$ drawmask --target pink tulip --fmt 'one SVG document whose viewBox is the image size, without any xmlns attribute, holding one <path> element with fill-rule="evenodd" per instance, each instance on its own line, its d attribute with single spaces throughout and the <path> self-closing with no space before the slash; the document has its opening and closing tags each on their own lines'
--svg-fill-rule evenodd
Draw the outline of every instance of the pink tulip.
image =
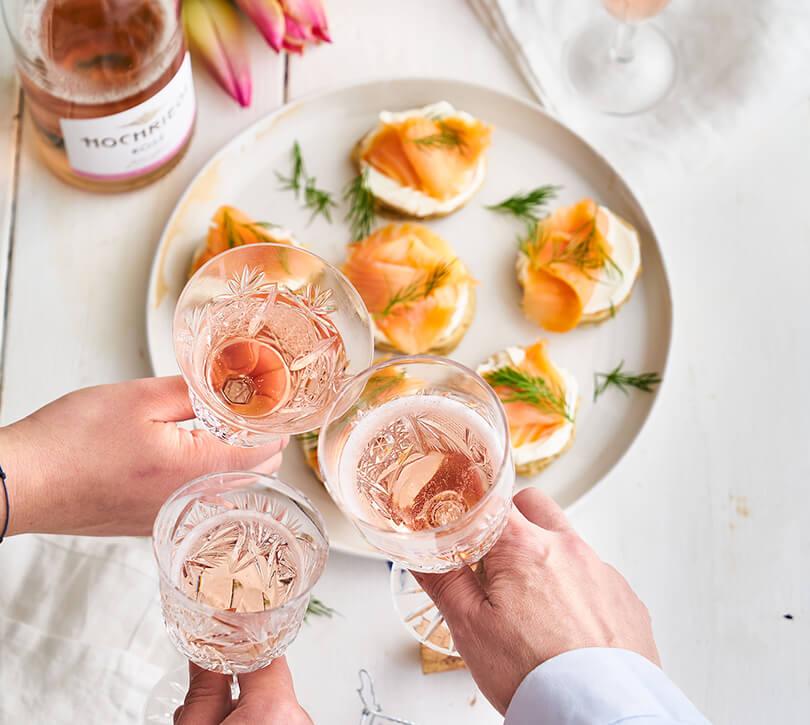
<svg viewBox="0 0 810 725">
<path fill-rule="evenodd" d="M 272 48 L 277 51 L 282 50 L 285 32 L 285 15 L 280 0 L 236 0 L 237 4 L 253 22 Z"/>
<path fill-rule="evenodd" d="M 183 0 L 183 23 L 189 45 L 206 66 L 220 85 L 243 107 L 250 106 L 252 90 L 248 57 L 238 14 L 233 6 L 226 0 Z"/>
<path fill-rule="evenodd" d="M 308 43 L 332 42 L 328 32 L 326 15 L 321 0 L 236 0 L 237 4 L 251 19 L 273 49 L 278 51 L 283 50 L 300 54 Z"/>
<path fill-rule="evenodd" d="M 291 19 L 311 41 L 321 40 L 327 42 L 332 42 L 328 32 L 326 13 L 321 0 L 280 0 L 289 24 Z"/>
</svg>

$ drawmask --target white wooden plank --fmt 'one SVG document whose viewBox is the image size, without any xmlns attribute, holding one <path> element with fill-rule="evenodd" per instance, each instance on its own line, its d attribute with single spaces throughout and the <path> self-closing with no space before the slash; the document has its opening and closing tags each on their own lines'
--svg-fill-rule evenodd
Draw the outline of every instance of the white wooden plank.
<svg viewBox="0 0 810 725">
<path fill-rule="evenodd" d="M 175 202 L 197 170 L 220 147 L 251 122 L 282 104 L 284 61 L 267 47 L 259 35 L 251 29 L 249 36 L 255 95 L 250 109 L 242 109 L 219 89 L 198 64 L 194 69 L 199 109 L 195 135 L 185 159 L 167 176 L 145 189 L 118 195 L 100 195 L 77 190 L 57 180 L 41 163 L 32 144 L 32 131 L 26 123 L 23 131 L 6 358 L 5 396 L 0 414 L 3 421 L 13 420 L 66 391 L 81 386 L 150 374 L 145 342 L 144 304 L 148 274 L 157 240 Z"/>
<path fill-rule="evenodd" d="M 459 79 L 491 86 L 519 95 L 529 96 L 528 87 L 493 41 L 465 0 L 412 0 L 408 2 L 393 0 L 329 0 L 328 7 L 332 44 L 309 50 L 301 57 L 291 57 L 288 88 L 291 100 L 320 90 L 373 79 L 424 76 Z"/>
<path fill-rule="evenodd" d="M 810 180 L 810 105 L 805 101 L 765 130 L 737 139 L 704 177 L 661 190 L 649 200 L 648 211 L 668 255 L 675 306 L 675 344 L 662 396 L 646 430 L 621 465 L 576 512 L 575 522 L 605 558 L 624 572 L 650 609 L 665 668 L 714 722 L 750 725 L 767 722 L 810 722 L 810 588 L 807 583 L 810 518 L 807 483 L 810 478 L 810 393 L 806 271 L 810 266 L 806 201 Z"/>
<path fill-rule="evenodd" d="M 18 155 L 18 126 L 20 97 L 19 86 L 15 71 L 10 43 L 4 41 L 0 46 L 0 355 L 2 355 L 2 344 L 4 337 L 6 310 L 6 292 L 8 281 L 8 264 L 13 220 L 15 184 Z M 2 359 L 0 359 L 0 398 L 2 394 Z M 0 27 L 0 33 L 5 32 Z"/>
</svg>

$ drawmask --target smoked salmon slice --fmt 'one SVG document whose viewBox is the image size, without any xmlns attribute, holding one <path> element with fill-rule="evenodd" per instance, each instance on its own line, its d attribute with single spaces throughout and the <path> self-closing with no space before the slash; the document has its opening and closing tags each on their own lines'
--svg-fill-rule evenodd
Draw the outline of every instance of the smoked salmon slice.
<svg viewBox="0 0 810 725">
<path fill-rule="evenodd" d="M 519 274 L 524 293 L 523 304 L 525 315 L 549 331 L 564 332 L 573 329 L 581 321 L 584 309 L 598 283 L 598 275 L 605 266 L 612 264 L 612 249 L 606 238 L 608 218 L 594 200 L 586 198 L 574 205 L 559 209 L 538 223 L 530 238 L 522 245 Z"/>
<path fill-rule="evenodd" d="M 280 233 L 280 228 L 263 222 L 257 222 L 235 207 L 224 205 L 217 210 L 212 218 L 207 237 L 204 247 L 197 253 L 192 261 L 188 276 L 190 277 L 209 260 L 221 253 L 233 247 L 256 243 L 272 243 L 294 245 L 292 237 L 285 233 Z"/>
<path fill-rule="evenodd" d="M 490 141 L 492 127 L 478 120 L 459 116 L 436 118 L 424 116 L 413 116 L 396 123 L 384 123 L 361 153 L 361 160 L 403 186 L 415 189 L 441 201 L 453 198 L 466 189 Z"/>
<path fill-rule="evenodd" d="M 377 230 L 365 239 L 351 245 L 343 271 L 362 297 L 373 318 L 377 329 L 394 348 L 407 354 L 416 354 L 428 351 L 448 333 L 459 305 L 462 289 L 473 284 L 472 279 L 447 242 L 422 225 L 411 223 L 389 225 Z"/>
<path fill-rule="evenodd" d="M 517 374 L 496 376 L 504 367 L 484 374 L 503 403 L 508 422 L 512 444 L 515 448 L 544 439 L 570 420 L 566 406 L 566 393 L 559 375 L 546 353 L 546 342 L 541 340 L 525 349 L 525 359 L 518 365 L 505 367 Z M 549 395 L 535 395 L 533 400 L 530 391 L 546 390 Z"/>
</svg>

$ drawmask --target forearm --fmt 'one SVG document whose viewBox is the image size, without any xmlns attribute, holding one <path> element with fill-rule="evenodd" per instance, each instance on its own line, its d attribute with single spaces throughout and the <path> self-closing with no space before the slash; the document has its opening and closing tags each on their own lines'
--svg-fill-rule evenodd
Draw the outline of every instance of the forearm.
<svg viewBox="0 0 810 725">
<path fill-rule="evenodd" d="M 36 453 L 37 445 L 26 436 L 26 424 L 22 422 L 0 428 L 0 464 L 6 474 L 6 487 L 8 494 L 8 508 L 5 498 L 0 495 L 0 526 L 8 519 L 7 537 L 22 533 L 41 532 L 49 530 L 43 517 L 45 507 L 42 500 L 44 485 L 44 471 Z"/>
<path fill-rule="evenodd" d="M 538 722 L 552 722 L 556 725 L 617 725 L 629 720 L 634 723 L 707 725 L 707 721 L 684 695 L 659 668 L 638 654 L 625 650 L 606 648 L 589 648 L 567 652 L 549 660 L 529 674 L 517 690 L 506 713 L 505 725 L 533 725 Z"/>
</svg>

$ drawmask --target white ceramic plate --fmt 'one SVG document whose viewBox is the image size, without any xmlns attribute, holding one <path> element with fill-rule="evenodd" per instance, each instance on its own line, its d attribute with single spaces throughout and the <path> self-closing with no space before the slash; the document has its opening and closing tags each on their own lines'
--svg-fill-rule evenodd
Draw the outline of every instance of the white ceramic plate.
<svg viewBox="0 0 810 725">
<path fill-rule="evenodd" d="M 624 181 L 586 142 L 534 105 L 493 90 L 462 82 L 431 79 L 405 79 L 352 86 L 292 103 L 253 125 L 216 154 L 194 179 L 176 207 L 161 237 L 151 274 L 147 303 L 148 344 L 156 375 L 177 374 L 172 344 L 172 315 L 194 249 L 205 236 L 211 216 L 220 204 L 232 204 L 255 218 L 292 228 L 301 242 L 336 265 L 342 261 L 349 234 L 343 219 L 345 205 L 335 211 L 333 225 L 320 218 L 309 223 L 309 212 L 300 208 L 290 192 L 280 190 L 274 171 L 288 172 L 292 142 L 300 141 L 308 173 L 315 175 L 319 186 L 339 193 L 356 172 L 348 157 L 355 142 L 374 124 L 380 109 L 399 110 L 444 100 L 494 125 L 486 182 L 476 196 L 460 212 L 428 224 L 451 243 L 479 283 L 475 321 L 452 357 L 472 368 L 495 351 L 514 344 L 526 345 L 539 337 L 549 338 L 551 359 L 573 372 L 582 386 L 576 440 L 571 450 L 534 479 L 518 479 L 518 486 L 537 485 L 568 507 L 599 483 L 629 448 L 651 411 L 656 396 L 637 392 L 625 396 L 614 389 L 592 404 L 593 371 L 607 371 L 624 359 L 629 370 L 664 372 L 671 340 L 671 297 L 661 253 L 650 223 Z M 588 194 L 634 224 L 641 234 L 643 271 L 632 297 L 613 320 L 560 335 L 543 332 L 523 317 L 515 275 L 516 223 L 483 208 L 516 192 L 549 183 L 564 186 L 556 203 L 569 204 Z M 288 447 L 281 472 L 283 479 L 304 491 L 323 514 L 334 549 L 366 556 L 375 555 L 339 511 L 305 464 L 296 441 Z"/>
</svg>

